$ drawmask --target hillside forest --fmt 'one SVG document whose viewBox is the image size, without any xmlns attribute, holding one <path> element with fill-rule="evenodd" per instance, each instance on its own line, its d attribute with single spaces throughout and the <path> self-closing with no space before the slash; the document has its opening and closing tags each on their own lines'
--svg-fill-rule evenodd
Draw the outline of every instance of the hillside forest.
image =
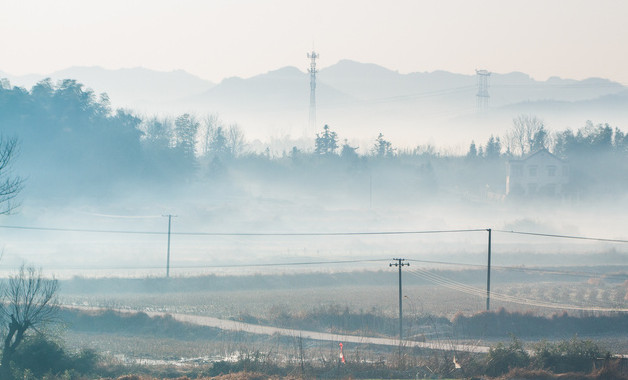
<svg viewBox="0 0 628 380">
<path fill-rule="evenodd" d="M 15 170 L 28 179 L 29 194 L 62 197 L 89 196 L 108 196 L 121 189 L 157 184 L 167 189 L 181 188 L 181 184 L 205 182 L 222 186 L 237 185 L 238 179 L 245 178 L 249 181 L 281 183 L 289 187 L 329 190 L 348 190 L 367 177 L 385 187 L 393 194 L 418 194 L 422 197 L 457 196 L 484 198 L 487 193 L 505 194 L 506 162 L 545 147 L 572 166 L 571 193 L 585 199 L 609 195 L 623 195 L 628 181 L 628 137 L 620 127 L 586 121 L 572 129 L 553 130 L 534 115 L 516 115 L 507 133 L 503 136 L 493 135 L 486 142 L 470 141 L 466 155 L 448 154 L 446 148 L 427 144 L 414 147 L 396 147 L 386 140 L 385 125 L 369 147 L 353 146 L 348 142 L 351 136 L 338 136 L 333 125 L 325 125 L 310 142 L 286 137 L 280 142 L 251 142 L 237 125 L 224 125 L 217 114 L 201 115 L 186 113 L 170 117 L 138 115 L 129 110 L 112 110 L 107 94 L 98 95 L 75 80 L 64 80 L 54 83 L 48 79 L 38 83 L 29 90 L 12 86 L 5 80 L 0 91 L 0 125 L 4 138 L 18 138 L 20 151 Z"/>
</svg>

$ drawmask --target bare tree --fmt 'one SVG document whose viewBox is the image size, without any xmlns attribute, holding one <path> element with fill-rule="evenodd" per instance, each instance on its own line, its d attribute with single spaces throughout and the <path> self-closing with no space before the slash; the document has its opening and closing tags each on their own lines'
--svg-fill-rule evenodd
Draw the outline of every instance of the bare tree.
<svg viewBox="0 0 628 380">
<path fill-rule="evenodd" d="M 246 142 L 244 134 L 240 128 L 237 124 L 231 124 L 227 131 L 227 144 L 229 148 L 230 152 L 233 157 L 237 157 L 243 153 L 246 147 Z"/>
<path fill-rule="evenodd" d="M 0 136 L 0 214 L 8 214 L 17 206 L 14 201 L 22 188 L 23 182 L 21 177 L 12 175 L 12 167 L 13 161 L 17 152 L 17 139 L 14 138 L 6 139 Z"/>
<path fill-rule="evenodd" d="M 531 149 L 534 142 L 534 138 L 538 133 L 540 131 L 544 129 L 544 124 L 542 120 L 533 115 L 526 115 L 522 114 L 513 119 L 513 127 L 507 134 L 506 138 L 508 141 L 508 145 L 512 150 L 512 154 L 522 156 L 530 152 Z"/>
<path fill-rule="evenodd" d="M 186 113 L 176 117 L 174 124 L 174 134 L 176 143 L 175 146 L 180 149 L 186 158 L 193 160 L 196 156 L 197 136 L 199 127 L 199 123 L 194 115 Z"/>
<path fill-rule="evenodd" d="M 12 379 L 10 363 L 17 348 L 29 330 L 39 331 L 41 327 L 55 320 L 58 309 L 58 302 L 56 296 L 58 288 L 58 283 L 56 279 L 48 279 L 43 277 L 41 271 L 33 268 L 22 266 L 18 274 L 10 277 L 2 294 L 3 298 L 0 310 L 6 326 L 6 335 L 4 339 L 2 358 L 0 362 L 0 379 Z"/>
<path fill-rule="evenodd" d="M 203 118 L 200 132 L 201 136 L 200 147 L 201 156 L 206 156 L 210 153 L 211 147 L 211 143 L 214 137 L 216 129 L 223 125 L 219 118 L 217 114 L 208 114 Z"/>
</svg>

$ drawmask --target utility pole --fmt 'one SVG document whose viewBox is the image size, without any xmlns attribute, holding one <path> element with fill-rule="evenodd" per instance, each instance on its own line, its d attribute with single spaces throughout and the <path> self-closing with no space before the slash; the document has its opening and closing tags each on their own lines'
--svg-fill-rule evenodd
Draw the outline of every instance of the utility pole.
<svg viewBox="0 0 628 380">
<path fill-rule="evenodd" d="M 164 217 L 168 217 L 168 230 L 167 251 L 167 259 L 166 274 L 166 278 L 169 278 L 170 262 L 170 251 L 171 231 L 171 221 L 173 217 L 177 217 L 174 215 L 169 214 L 167 215 L 161 215 Z"/>
<path fill-rule="evenodd" d="M 486 306 L 486 310 L 489 311 L 490 307 L 490 285 L 491 263 L 491 235 L 492 231 L 489 227 L 489 229 L 487 229 L 488 233 L 488 255 L 487 276 L 487 293 Z"/>
<path fill-rule="evenodd" d="M 402 327 L 403 329 L 402 317 L 402 267 L 411 265 L 408 263 L 402 263 L 407 259 L 397 258 L 393 258 L 394 261 L 397 261 L 397 263 L 389 263 L 389 267 L 395 266 L 398 267 L 399 279 L 399 341 L 401 346 L 402 338 Z"/>
</svg>

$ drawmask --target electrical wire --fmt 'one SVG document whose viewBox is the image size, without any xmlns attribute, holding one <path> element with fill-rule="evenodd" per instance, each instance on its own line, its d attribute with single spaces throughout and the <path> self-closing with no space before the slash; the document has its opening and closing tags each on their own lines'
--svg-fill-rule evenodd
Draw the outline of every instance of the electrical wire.
<svg viewBox="0 0 628 380">
<path fill-rule="evenodd" d="M 526 235 L 533 236 L 548 237 L 557 238 L 574 239 L 581 240 L 598 241 L 602 242 L 623 243 L 628 243 L 628 240 L 622 239 L 614 239 L 591 237 L 568 235 L 553 234 L 543 233 L 527 232 L 510 230 L 503 230 L 495 229 L 491 231 L 512 234 Z"/>
<path fill-rule="evenodd" d="M 497 270 L 501 270 L 525 272 L 534 272 L 546 274 L 557 275 L 577 276 L 593 278 L 601 277 L 606 278 L 628 279 L 628 274 L 605 274 L 593 272 L 579 271 L 571 271 L 554 269 L 544 268 L 538 268 L 515 266 L 509 266 L 491 265 L 491 268 Z M 407 259 L 407 261 L 412 262 L 433 264 L 446 265 L 469 267 L 474 267 L 483 269 L 487 268 L 485 264 L 475 264 L 456 262 L 437 261 L 431 260 Z"/>
<path fill-rule="evenodd" d="M 388 231 L 324 232 L 231 232 L 171 232 L 170 235 L 193 236 L 344 236 L 367 235 L 406 235 L 429 234 L 459 233 L 474 232 L 485 232 L 490 229 L 485 228 L 478 228 L 474 229 L 429 230 L 399 231 Z M 160 231 L 120 230 L 90 229 L 24 226 L 6 225 L 0 225 L 0 229 L 9 229 L 66 232 L 101 233 L 126 234 L 161 235 L 167 235 L 169 232 Z M 492 229 L 493 232 L 533 236 L 606 242 L 617 243 L 628 243 L 627 239 L 614 239 L 584 236 L 554 234 L 530 232 L 512 230 Z M 153 218 L 153 216 L 141 216 L 138 218 Z"/>
<path fill-rule="evenodd" d="M 212 268 L 216 269 L 225 268 L 245 268 L 268 267 L 293 266 L 323 265 L 332 264 L 343 264 L 366 263 L 389 261 L 391 259 L 357 259 L 355 260 L 341 260 L 319 261 L 297 262 L 273 263 L 240 264 L 228 264 L 206 265 L 170 265 L 170 269 L 207 269 Z M 73 268 L 65 267 L 61 269 L 74 269 L 97 270 L 139 270 L 164 269 L 163 265 L 159 266 L 134 266 L 96 267 L 77 267 Z"/>
<path fill-rule="evenodd" d="M 170 235 L 195 236 L 344 236 L 367 235 L 405 235 L 457 233 L 486 231 L 486 229 L 454 229 L 452 230 L 432 230 L 410 231 L 381 231 L 335 232 L 301 232 L 287 233 L 283 232 L 275 233 L 237 232 L 171 232 Z M 167 235 L 169 232 L 155 231 L 112 230 L 68 228 L 40 227 L 5 225 L 0 225 L 0 228 L 7 229 L 29 230 L 42 231 L 69 232 L 98 233 L 129 234 L 158 235 Z"/>
<path fill-rule="evenodd" d="M 95 213 L 78 211 L 78 213 L 88 215 L 107 218 L 126 219 L 148 219 L 161 218 L 164 216 L 160 215 L 132 215 L 134 216 L 128 215 L 119 215 L 107 214 Z"/>
<path fill-rule="evenodd" d="M 544 308 L 603 312 L 628 312 L 628 309 L 622 308 L 587 307 L 577 305 L 556 303 L 536 300 L 512 296 L 491 291 L 490 298 L 496 300 Z M 419 268 L 407 269 L 407 272 L 416 277 L 426 279 L 431 282 L 444 287 L 464 293 L 481 297 L 487 297 L 487 291 L 479 288 L 467 285 Z"/>
</svg>

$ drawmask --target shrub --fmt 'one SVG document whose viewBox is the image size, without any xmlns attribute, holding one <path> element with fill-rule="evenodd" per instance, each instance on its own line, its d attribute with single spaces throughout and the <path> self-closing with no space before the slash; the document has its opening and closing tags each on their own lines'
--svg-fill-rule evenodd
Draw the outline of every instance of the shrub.
<svg viewBox="0 0 628 380">
<path fill-rule="evenodd" d="M 31 374 L 36 378 L 41 378 L 48 373 L 54 375 L 66 372 L 72 372 L 88 374 L 93 372 L 99 359 L 97 354 L 92 350 L 84 350 L 77 354 L 68 354 L 61 345 L 49 339 L 42 334 L 27 339 L 18 349 L 14 355 L 13 364 L 17 370 Z"/>
<path fill-rule="evenodd" d="M 538 343 L 533 346 L 534 354 L 534 365 L 538 368 L 551 370 L 556 373 L 575 372 L 588 372 L 592 370 L 595 359 L 606 356 L 607 352 L 602 349 L 595 343 L 590 340 L 582 340 L 575 337 L 571 340 L 554 343 L 543 341 Z"/>
<path fill-rule="evenodd" d="M 487 356 L 486 370 L 486 374 L 490 376 L 498 376 L 508 372 L 511 368 L 520 368 L 527 367 L 530 363 L 530 357 L 526 350 L 524 349 L 522 343 L 513 335 L 512 340 L 508 346 L 504 345 L 503 343 L 499 343 L 495 346 L 491 347 Z"/>
</svg>

